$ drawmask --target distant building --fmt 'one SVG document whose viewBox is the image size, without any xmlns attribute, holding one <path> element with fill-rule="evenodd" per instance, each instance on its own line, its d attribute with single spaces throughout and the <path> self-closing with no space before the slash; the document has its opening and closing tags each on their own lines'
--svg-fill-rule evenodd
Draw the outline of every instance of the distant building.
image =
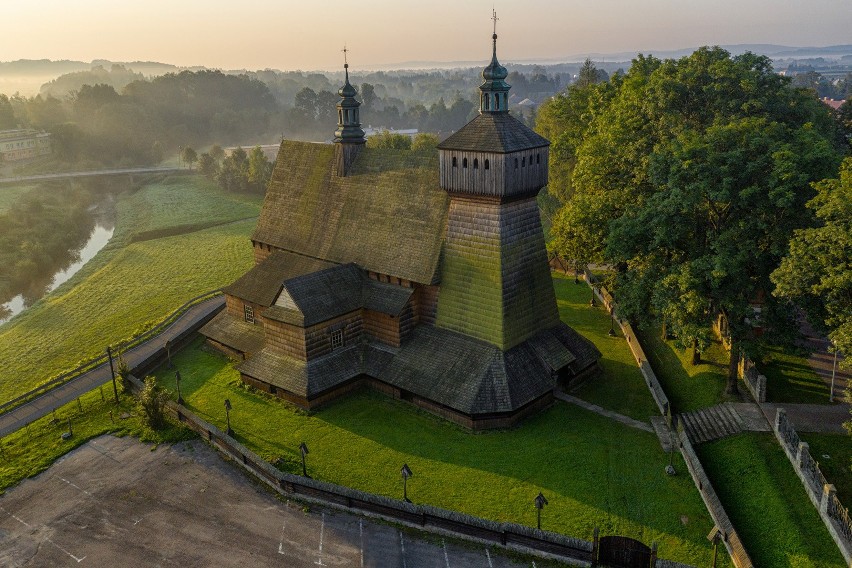
<svg viewBox="0 0 852 568">
<path fill-rule="evenodd" d="M 51 150 L 50 134 L 45 132 L 40 132 L 30 129 L 16 129 L 10 130 L 0 131 L 0 162 L 12 162 L 30 159 L 50 154 Z"/>
<path fill-rule="evenodd" d="M 831 108 L 836 111 L 847 101 L 841 100 L 836 100 L 826 97 L 819 100 Z"/>
<path fill-rule="evenodd" d="M 212 345 L 242 361 L 235 366 L 244 382 L 305 408 L 315 408 L 364 384 L 473 429 L 506 427 L 552 403 L 558 381 L 573 381 L 595 369 L 600 355 L 596 347 L 560 320 L 536 198 L 548 179 L 549 142 L 509 114 L 507 71 L 497 60 L 495 33 L 493 58 L 482 74 L 479 115 L 438 145 L 437 152 L 366 148 L 355 90 L 347 74 L 340 96 L 334 144 L 283 141 L 252 241 L 256 266 L 225 289 L 226 308 L 200 330 Z"/>
<path fill-rule="evenodd" d="M 413 138 L 419 133 L 418 129 L 398 129 L 369 126 L 363 130 L 366 138 L 385 133 L 396 135 L 404 135 Z"/>
</svg>

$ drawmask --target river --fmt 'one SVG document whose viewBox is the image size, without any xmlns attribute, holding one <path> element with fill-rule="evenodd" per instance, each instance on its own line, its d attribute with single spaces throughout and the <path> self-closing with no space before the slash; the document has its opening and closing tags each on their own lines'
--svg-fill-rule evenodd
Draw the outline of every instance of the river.
<svg viewBox="0 0 852 568">
<path fill-rule="evenodd" d="M 69 251 L 70 264 L 66 265 L 55 272 L 49 284 L 44 290 L 42 296 L 46 295 L 68 280 L 76 273 L 108 243 L 114 232 L 114 225 L 98 219 L 88 239 L 81 249 L 74 251 Z M 29 306 L 23 294 L 19 294 L 6 303 L 0 306 L 0 325 L 25 310 Z M 34 298 L 30 301 L 38 300 Z"/>
</svg>

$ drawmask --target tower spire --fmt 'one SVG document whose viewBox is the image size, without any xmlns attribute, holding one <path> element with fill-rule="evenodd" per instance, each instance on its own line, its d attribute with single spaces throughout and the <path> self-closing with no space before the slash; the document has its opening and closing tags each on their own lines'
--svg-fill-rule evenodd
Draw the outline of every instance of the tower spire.
<svg viewBox="0 0 852 568">
<path fill-rule="evenodd" d="M 493 8 L 492 13 L 493 26 L 492 45 L 492 59 L 490 63 L 482 72 L 483 84 L 479 87 L 481 92 L 480 101 L 480 113 L 503 113 L 508 112 L 508 93 L 510 86 L 504 81 L 508 74 L 506 69 L 499 63 L 496 53 L 496 43 L 497 39 L 496 28 L 498 18 L 495 10 Z"/>
<path fill-rule="evenodd" d="M 345 45 L 343 49 L 344 59 L 345 81 L 338 93 L 342 100 L 337 104 L 338 116 L 338 127 L 335 133 L 335 140 L 339 142 L 352 143 L 364 143 L 364 132 L 360 127 L 359 112 L 360 102 L 356 99 L 357 91 L 351 84 L 349 80 L 348 69 L 348 49 Z"/>
</svg>

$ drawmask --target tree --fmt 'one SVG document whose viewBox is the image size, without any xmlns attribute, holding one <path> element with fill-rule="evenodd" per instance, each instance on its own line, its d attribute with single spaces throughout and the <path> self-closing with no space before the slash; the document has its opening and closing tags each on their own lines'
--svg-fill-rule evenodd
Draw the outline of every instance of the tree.
<svg viewBox="0 0 852 568">
<path fill-rule="evenodd" d="M 726 315 L 732 345 L 728 389 L 736 390 L 736 370 L 741 350 L 753 356 L 770 334 L 760 337 L 753 332 L 756 324 L 779 336 L 793 324 L 774 303 L 769 275 L 777 266 L 795 229 L 807 226 L 812 220 L 804 205 L 811 195 L 809 183 L 832 173 L 839 159 L 831 121 L 819 102 L 805 92 L 790 87 L 789 80 L 774 73 L 769 59 L 748 53 L 734 58 L 720 48 L 703 48 L 682 59 L 662 61 L 639 56 L 625 75 L 570 91 L 551 109 L 542 108 L 546 127 L 558 132 L 551 156 L 557 168 L 562 165 L 570 187 L 556 190 L 568 200 L 562 217 L 572 224 L 564 231 L 554 222 L 555 235 L 567 234 L 566 249 L 616 266 L 619 304 L 624 315 L 643 326 L 663 320 L 677 336 L 682 347 L 692 347 L 695 358 L 706 343 L 711 320 L 717 312 Z M 752 304 L 766 297 L 759 323 Z M 578 124 L 566 125 L 565 120 L 577 120 Z"/>
<path fill-rule="evenodd" d="M 771 276 L 776 286 L 774 293 L 778 297 L 792 301 L 804 309 L 810 322 L 818 329 L 827 333 L 834 346 L 847 356 L 842 364 L 846 367 L 852 366 L 852 280 L 852 157 L 845 159 L 840 169 L 838 178 L 828 179 L 814 184 L 817 194 L 807 205 L 815 214 L 819 221 L 818 226 L 797 230 L 790 242 L 788 254 Z"/>
<path fill-rule="evenodd" d="M 193 163 L 198 160 L 198 156 L 196 151 L 192 147 L 188 146 L 183 146 L 181 153 L 181 159 L 188 164 L 190 171 L 192 168 Z"/>
<path fill-rule="evenodd" d="M 220 165 L 225 156 L 225 152 L 221 146 L 217 144 L 214 144 L 209 151 L 209 155 L 212 157 L 218 167 Z"/>
<path fill-rule="evenodd" d="M 17 121 L 15 117 L 13 108 L 7 96 L 0 93 L 0 130 L 14 129 L 17 125 Z"/>
<path fill-rule="evenodd" d="M 209 179 L 214 180 L 218 173 L 218 165 L 210 153 L 205 152 L 200 155 L 199 162 L 199 172 Z"/>
<path fill-rule="evenodd" d="M 246 170 L 248 187 L 253 191 L 259 193 L 264 193 L 272 173 L 272 163 L 267 159 L 260 146 L 255 146 L 248 155 L 247 161 L 248 161 Z"/>
<path fill-rule="evenodd" d="M 439 143 L 439 139 L 437 135 L 428 133 L 418 133 L 411 142 L 411 151 L 420 151 L 425 150 L 430 151 L 434 151 Z"/>
<path fill-rule="evenodd" d="M 392 133 L 388 131 L 384 131 L 367 138 L 367 146 L 370 148 L 378 148 L 402 150 L 410 150 L 412 146 L 412 141 L 410 137 L 403 134 Z"/>
<path fill-rule="evenodd" d="M 144 386 L 140 394 L 138 403 L 139 409 L 143 417 L 144 422 L 150 429 L 157 430 L 165 426 L 166 422 L 165 412 L 164 410 L 168 395 L 157 383 L 155 377 L 149 376 L 144 379 Z"/>
</svg>

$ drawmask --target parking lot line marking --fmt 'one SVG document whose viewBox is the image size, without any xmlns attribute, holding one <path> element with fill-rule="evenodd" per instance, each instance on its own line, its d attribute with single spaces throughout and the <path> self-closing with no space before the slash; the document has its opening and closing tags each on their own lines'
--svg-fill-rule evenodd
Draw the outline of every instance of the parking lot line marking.
<svg viewBox="0 0 852 568">
<path fill-rule="evenodd" d="M 323 511 L 322 515 L 321 528 L 319 546 L 319 559 L 314 563 L 320 566 L 326 566 L 322 562 L 323 539 L 324 537 L 325 513 Z"/>
<path fill-rule="evenodd" d="M 61 551 L 70 557 L 78 563 L 82 562 L 86 557 L 86 556 L 79 558 L 75 556 L 49 539 L 45 540 Z"/>
<path fill-rule="evenodd" d="M 446 544 L 445 539 L 442 539 L 442 543 L 444 552 L 445 561 L 447 568 L 450 568 L 450 565 L 448 556 L 448 552 Z"/>
<path fill-rule="evenodd" d="M 363 519 L 359 519 L 359 526 L 360 548 L 360 564 L 361 568 L 365 567 L 364 566 L 364 554 L 363 531 Z"/>
<path fill-rule="evenodd" d="M 405 551 L 403 535 L 401 531 L 399 531 L 401 549 L 403 565 L 403 568 L 407 568 L 407 565 L 405 557 Z"/>
<path fill-rule="evenodd" d="M 489 568 L 493 568 L 493 564 L 491 559 L 489 549 L 486 547 L 485 549 L 488 562 Z"/>
<path fill-rule="evenodd" d="M 5 510 L 4 508 L 0 507 L 0 511 L 4 512 L 5 513 L 12 518 L 18 522 L 31 529 L 31 525 L 30 525 L 15 515 Z"/>
<path fill-rule="evenodd" d="M 89 496 L 93 495 L 89 492 L 83 489 L 75 484 L 60 476 L 58 476 L 59 479 L 69 485 L 77 489 L 85 494 Z"/>
<path fill-rule="evenodd" d="M 281 538 L 279 543 L 278 554 L 285 554 L 283 547 L 283 542 L 285 537 L 286 523 L 286 517 L 284 517 L 284 521 L 282 525 Z M 285 511 L 289 504 L 289 498 L 285 504 Z"/>
</svg>

